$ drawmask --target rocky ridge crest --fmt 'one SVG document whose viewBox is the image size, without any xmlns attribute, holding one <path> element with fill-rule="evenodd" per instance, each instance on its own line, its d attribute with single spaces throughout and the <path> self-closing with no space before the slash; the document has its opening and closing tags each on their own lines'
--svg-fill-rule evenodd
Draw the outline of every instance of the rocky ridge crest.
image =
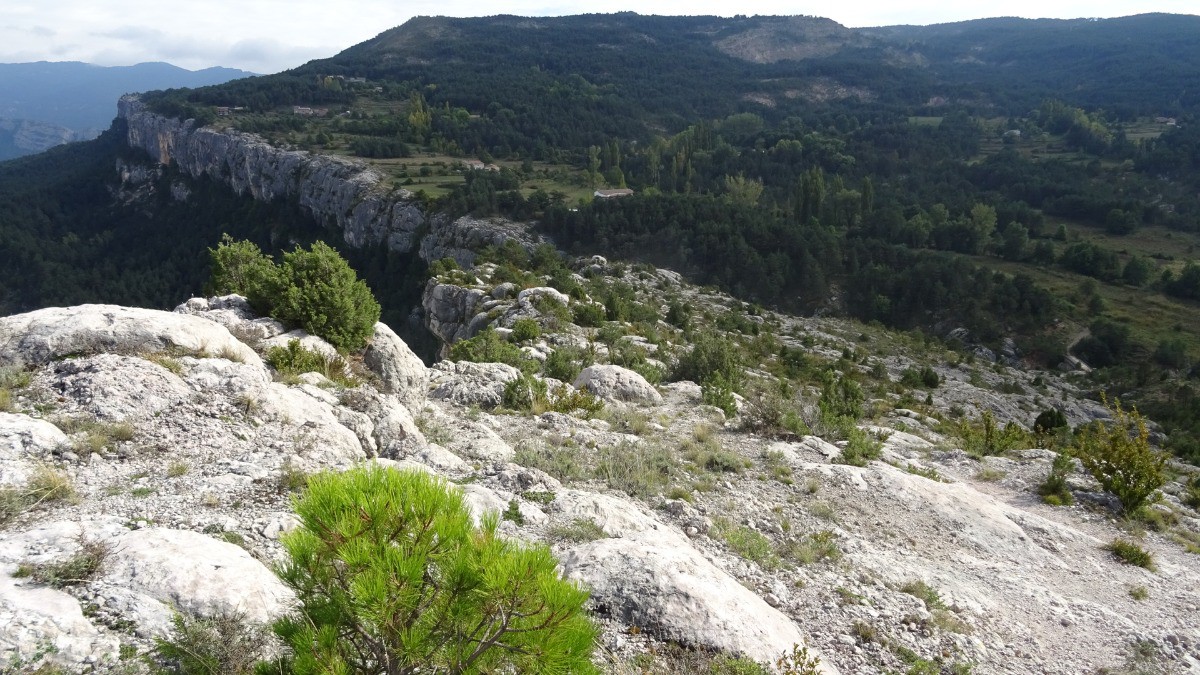
<svg viewBox="0 0 1200 675">
<path fill-rule="evenodd" d="M 288 498 L 304 472 L 341 469 L 367 461 L 431 472 L 458 483 L 477 517 L 489 509 L 507 514 L 501 531 L 514 538 L 550 542 L 567 576 L 589 586 L 604 633 L 600 658 L 617 672 L 649 658 L 663 673 L 705 652 L 676 651 L 674 644 L 769 662 L 798 642 L 813 646 L 827 673 L 973 666 L 976 673 L 1077 673 L 1141 658 L 1166 672 L 1200 667 L 1198 559 L 1165 532 L 1145 532 L 1140 543 L 1156 555 L 1156 571 L 1119 564 L 1102 546 L 1123 533 L 1095 482 L 1076 467 L 1067 479 L 1080 504 L 1060 509 L 1040 503 L 1035 492 L 1055 453 L 1030 447 L 979 459 L 964 452 L 938 416 L 953 407 L 1024 423 L 1043 401 L 1056 400 L 1074 424 L 1103 414 L 1057 374 L 1027 373 L 1001 364 L 937 363 L 941 383 L 917 411 L 885 398 L 859 426 L 882 443 L 880 459 L 861 467 L 838 463 L 845 445 L 816 435 L 764 433 L 745 426 L 757 401 L 740 398 L 736 416 L 706 404 L 701 387 L 689 382 L 653 385 L 647 380 L 683 346 L 686 334 L 664 321 L 577 326 L 568 317 L 619 286 L 633 301 L 664 316 L 669 295 L 752 346 L 755 335 L 895 382 L 928 355 L 918 346 L 846 321 L 749 314 L 737 300 L 689 287 L 669 272 L 577 260 L 574 292 L 494 279 L 494 264 L 451 273 L 429 283 L 480 298 L 465 325 L 510 336 L 521 319 L 537 322 L 542 333 L 518 345 L 525 362 L 544 362 L 558 351 L 593 354 L 593 371 L 565 382 L 534 374 L 562 396 L 584 387 L 607 402 L 600 414 L 504 410 L 508 385 L 527 376 L 510 364 L 443 361 L 428 369 L 382 324 L 362 360 L 352 359 L 359 382 L 339 386 L 317 372 L 282 378 L 256 352 L 286 334 L 284 325 L 256 317 L 239 297 L 189 299 L 173 313 L 98 305 L 49 309 L 0 319 L 0 364 L 27 374 L 8 412 L 0 413 L 0 483 L 18 489 L 54 475 L 75 495 L 41 502 L 17 514 L 0 534 L 0 657 L 12 661 L 43 655 L 74 671 L 116 671 L 122 650 L 148 651 L 153 638 L 169 635 L 173 611 L 270 619 L 287 609 L 291 597 L 268 570 L 280 557 L 279 535 L 295 525 Z M 96 541 L 112 551 L 97 576 L 57 589 L 17 573 L 24 566 L 61 561 Z M 1184 477 L 1168 485 L 1160 508 L 1184 530 L 1200 533 L 1200 518 L 1184 501 Z M 858 364 L 845 356 L 870 347 L 880 352 Z M 812 402 L 817 392 L 800 391 L 796 400 Z"/>
</svg>

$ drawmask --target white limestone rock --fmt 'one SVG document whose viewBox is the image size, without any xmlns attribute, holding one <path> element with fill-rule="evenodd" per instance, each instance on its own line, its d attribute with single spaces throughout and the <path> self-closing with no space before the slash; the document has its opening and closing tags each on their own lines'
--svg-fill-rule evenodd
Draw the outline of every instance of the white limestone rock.
<svg viewBox="0 0 1200 675">
<path fill-rule="evenodd" d="M 116 633 L 102 632 L 85 617 L 78 601 L 67 593 L 23 579 L 12 577 L 18 567 L 14 564 L 0 564 L 0 663 L 33 660 L 34 656 L 49 647 L 55 651 L 44 660 L 60 665 L 70 672 L 83 672 L 86 666 L 107 662 L 116 663 L 119 654 L 120 640 Z"/>
<path fill-rule="evenodd" d="M 148 595 L 186 612 L 203 616 L 239 613 L 252 622 L 268 623 L 288 612 L 295 600 L 294 594 L 265 566 L 239 547 L 196 532 L 158 528 L 130 531 L 117 539 L 103 576 L 103 581 Z"/>
<path fill-rule="evenodd" d="M 66 308 L 51 308 L 0 318 L 0 365 L 26 364 L 39 365 L 71 355 L 111 352 L 126 354 L 181 350 L 207 356 L 217 356 L 261 366 L 261 360 L 254 351 L 239 341 L 223 326 L 199 317 L 163 311 L 107 305 L 80 305 Z"/>
<path fill-rule="evenodd" d="M 174 309 L 176 313 L 196 315 L 223 325 L 237 338 L 252 345 L 286 332 L 286 328 L 280 321 L 267 317 L 259 317 L 253 310 L 246 299 L 240 295 L 233 294 L 224 296 L 191 298 Z"/>
<path fill-rule="evenodd" d="M 396 395 L 409 409 L 416 409 L 425 404 L 429 380 L 428 370 L 420 359 L 399 336 L 394 333 L 386 324 L 376 322 L 373 336 L 363 355 L 364 365 L 379 377 L 384 392 Z"/>
<path fill-rule="evenodd" d="M 49 386 L 59 395 L 75 401 L 81 409 L 101 419 L 118 421 L 139 419 L 159 414 L 191 398 L 193 392 L 180 377 L 158 364 L 140 358 L 110 354 L 101 354 L 85 358 L 67 360 L 54 364 Z"/>
<path fill-rule="evenodd" d="M 602 494 L 565 489 L 556 493 L 554 504 L 557 512 L 569 521 L 580 520 L 590 520 L 600 527 L 609 537 L 638 538 L 657 541 L 665 545 L 690 546 L 686 537 L 679 531 L 665 524 L 639 506 L 629 501 Z"/>
<path fill-rule="evenodd" d="M 380 393 L 369 387 L 359 387 L 342 393 L 341 401 L 344 406 L 367 416 L 371 422 L 374 444 L 380 454 L 386 457 L 398 457 L 423 447 L 427 442 L 408 409 L 397 397 Z"/>
<path fill-rule="evenodd" d="M 709 562 L 691 546 L 640 538 L 604 538 L 574 547 L 562 559 L 565 576 L 590 588 L 593 599 L 624 624 L 639 626 L 661 639 L 673 640 L 689 645 L 739 654 L 760 662 L 771 663 L 794 645 L 806 643 L 804 636 L 788 617 Z M 833 669 L 823 665 L 822 673 L 835 673 Z"/>
<path fill-rule="evenodd" d="M 578 389 L 586 389 L 598 397 L 609 402 L 631 402 L 657 405 L 662 403 L 663 399 L 659 392 L 638 373 L 617 365 L 593 365 L 584 369 L 575 380 L 573 386 Z"/>
<path fill-rule="evenodd" d="M 504 389 L 507 384 L 518 379 L 520 372 L 508 364 L 441 361 L 431 369 L 431 386 L 435 387 L 429 395 L 432 399 L 441 400 L 463 406 L 477 405 L 482 408 L 489 409 L 499 406 L 502 402 Z"/>
<path fill-rule="evenodd" d="M 25 483 L 33 469 L 32 460 L 48 456 L 57 448 L 66 444 L 68 440 L 65 434 L 51 423 L 21 414 L 0 412 L 0 486 L 18 486 Z"/>
</svg>

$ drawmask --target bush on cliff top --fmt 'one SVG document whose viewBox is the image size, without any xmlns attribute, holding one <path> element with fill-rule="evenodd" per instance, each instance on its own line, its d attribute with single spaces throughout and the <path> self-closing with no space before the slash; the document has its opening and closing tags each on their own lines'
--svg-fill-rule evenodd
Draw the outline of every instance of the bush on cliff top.
<svg viewBox="0 0 1200 675">
<path fill-rule="evenodd" d="M 282 539 L 289 556 L 279 575 L 297 592 L 299 612 L 277 623 L 274 630 L 292 650 L 280 670 L 288 673 L 415 672 L 448 673 L 514 672 L 519 673 L 596 673 L 590 659 L 597 630 L 582 610 L 588 594 L 558 575 L 555 559 L 545 545 L 522 545 L 496 533 L 499 520 L 494 512 L 475 525 L 461 493 L 426 473 L 372 467 L 315 475 L 295 505 L 302 525 Z"/>
<path fill-rule="evenodd" d="M 373 333 L 375 323 L 379 320 L 381 309 L 368 287 L 336 250 L 322 242 L 315 242 L 308 251 L 300 248 L 284 254 L 282 264 L 277 264 L 250 241 L 235 241 L 226 234 L 216 249 L 209 249 L 212 262 L 211 291 L 218 294 L 237 293 L 245 296 L 255 310 L 323 338 L 340 350 L 354 350 L 362 348 Z"/>
</svg>

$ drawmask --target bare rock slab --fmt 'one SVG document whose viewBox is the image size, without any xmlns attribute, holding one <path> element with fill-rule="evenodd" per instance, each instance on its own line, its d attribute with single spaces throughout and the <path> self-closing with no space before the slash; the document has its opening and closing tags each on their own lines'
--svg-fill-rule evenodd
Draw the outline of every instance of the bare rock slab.
<svg viewBox="0 0 1200 675">
<path fill-rule="evenodd" d="M 631 402 L 660 405 L 663 400 L 658 391 L 639 374 L 631 370 L 615 365 L 593 365 L 584 369 L 575 380 L 573 386 L 578 389 L 585 389 L 600 398 L 610 402 Z"/>
<path fill-rule="evenodd" d="M 253 350 L 236 339 L 225 327 L 201 317 L 164 311 L 108 305 L 89 304 L 63 308 L 51 308 L 0 318 L 0 365 L 26 364 L 39 365 L 71 355 L 92 354 L 107 352 L 124 353 L 158 352 L 174 349 L 201 354 L 220 356 L 247 363 L 261 365 L 261 360 Z"/>
<path fill-rule="evenodd" d="M 252 622 L 267 623 L 286 613 L 294 601 L 294 594 L 265 566 L 240 547 L 194 532 L 161 528 L 131 531 L 117 539 L 104 580 L 150 596 L 186 612 L 204 616 L 239 613 Z"/>
<path fill-rule="evenodd" d="M 581 582 L 591 589 L 593 599 L 620 620 L 654 633 L 659 638 L 738 654 L 763 663 L 772 663 L 795 645 L 806 645 L 803 634 L 787 617 L 713 565 L 691 547 L 634 539 L 610 538 L 581 545 L 569 551 L 563 559 L 563 566 L 567 577 Z M 837 673 L 833 669 L 823 666 L 822 673 Z"/>
<path fill-rule="evenodd" d="M 428 370 L 420 359 L 402 339 L 385 324 L 377 322 L 374 328 L 374 334 L 363 356 L 364 364 L 380 378 L 381 387 L 384 392 L 396 395 L 409 409 L 418 409 L 425 404 L 429 380 Z"/>
</svg>

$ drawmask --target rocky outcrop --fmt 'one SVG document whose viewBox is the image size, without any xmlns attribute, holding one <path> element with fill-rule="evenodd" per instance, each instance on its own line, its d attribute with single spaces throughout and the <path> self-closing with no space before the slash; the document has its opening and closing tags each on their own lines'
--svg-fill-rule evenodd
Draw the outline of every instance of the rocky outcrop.
<svg viewBox="0 0 1200 675">
<path fill-rule="evenodd" d="M 70 667 L 76 672 L 83 672 L 85 666 L 117 662 L 121 639 L 109 632 L 102 632 L 85 617 L 78 601 L 67 593 L 13 577 L 17 565 L 0 564 L 0 660 L 7 664 L 35 661 L 39 655 L 51 651 L 56 662 Z"/>
<path fill-rule="evenodd" d="M 567 577 L 584 582 L 591 590 L 593 599 L 625 623 L 651 630 L 660 635 L 688 645 L 719 650 L 742 655 L 763 663 L 772 663 L 795 645 L 805 645 L 804 636 L 787 617 L 709 562 L 693 548 L 670 538 L 650 541 L 640 539 L 608 538 L 577 547 L 564 556 L 563 564 Z M 819 673 L 837 673 L 835 669 L 823 666 Z"/>
<path fill-rule="evenodd" d="M 427 328 L 446 345 L 472 336 L 492 320 L 482 306 L 489 297 L 482 290 L 445 283 L 441 283 L 436 279 L 431 279 L 426 284 L 422 303 L 425 310 L 426 324 Z"/>
<path fill-rule="evenodd" d="M 69 356 L 94 354 L 102 352 L 131 353 L 178 351 L 216 356 L 253 364 L 261 364 L 261 360 L 255 352 L 232 336 L 224 327 L 198 317 L 162 311 L 107 305 L 83 305 L 75 307 L 43 309 L 0 319 L 0 365 L 38 365 Z"/>
<path fill-rule="evenodd" d="M 373 336 L 363 355 L 364 364 L 380 379 L 381 388 L 384 392 L 396 395 L 409 409 L 418 409 L 424 404 L 429 380 L 428 370 L 418 356 L 386 324 L 376 323 Z"/>
<path fill-rule="evenodd" d="M 478 219 L 469 215 L 450 221 L 444 217 L 435 218 L 429 233 L 420 243 L 420 257 L 428 263 L 450 257 L 461 267 L 468 268 L 474 264 L 478 251 L 489 246 L 499 247 L 510 241 L 514 241 L 522 247 L 530 251 L 545 239 L 531 231 L 529 225 L 501 218 Z"/>
<path fill-rule="evenodd" d="M 630 402 L 652 404 L 662 403 L 662 396 L 638 373 L 616 365 L 593 365 L 584 369 L 572 384 L 578 389 L 586 389 L 599 398 L 611 402 Z"/>
<path fill-rule="evenodd" d="M 128 532 L 115 539 L 113 551 L 106 567 L 103 581 L 150 597 L 177 610 L 200 616 L 216 616 L 238 614 L 255 623 L 267 623 L 286 613 L 294 601 L 294 594 L 265 566 L 239 547 L 196 532 L 152 528 Z"/>
<path fill-rule="evenodd" d="M 284 333 L 287 328 L 280 322 L 271 318 L 258 316 L 243 296 L 234 294 L 225 296 L 191 298 L 173 309 L 177 313 L 196 315 L 225 326 L 238 339 L 253 345 Z"/>
<path fill-rule="evenodd" d="M 431 398 L 452 402 L 458 405 L 467 406 L 473 405 L 488 409 L 495 408 L 501 404 L 505 387 L 509 383 L 518 379 L 520 372 L 515 368 L 506 364 L 442 361 L 435 365 L 431 372 L 433 389 L 430 393 Z"/>
<path fill-rule="evenodd" d="M 48 422 L 23 415 L 0 412 L 0 487 L 22 485 L 28 479 L 33 468 L 28 458 L 46 456 L 67 442 L 67 437 L 62 431 Z"/>
<path fill-rule="evenodd" d="M 406 190 L 388 191 L 381 176 L 361 163 L 351 160 L 277 148 L 256 135 L 195 126 L 192 120 L 182 121 L 154 114 L 135 96 L 124 96 L 118 102 L 118 115 L 128 123 L 127 142 L 132 147 L 143 149 L 161 164 L 173 164 L 181 171 L 193 177 L 205 176 L 227 185 L 239 195 L 250 195 L 262 202 L 285 198 L 294 200 L 317 220 L 340 231 L 348 244 L 355 247 L 383 244 L 393 251 L 410 252 L 416 248 L 420 231 L 426 224 L 425 216 Z"/>
</svg>

